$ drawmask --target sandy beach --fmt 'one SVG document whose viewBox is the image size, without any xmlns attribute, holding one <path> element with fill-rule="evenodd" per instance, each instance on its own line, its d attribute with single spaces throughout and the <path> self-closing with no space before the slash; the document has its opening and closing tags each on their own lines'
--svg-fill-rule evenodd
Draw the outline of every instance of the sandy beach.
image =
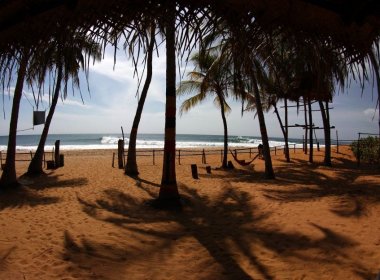
<svg viewBox="0 0 380 280">
<path fill-rule="evenodd" d="M 129 178 L 120 169 L 112 167 L 112 150 L 65 151 L 65 167 L 47 171 L 47 176 L 39 178 L 21 178 L 22 188 L 16 191 L 1 194 L 0 209 L 0 279 L 229 279 L 374 279 L 380 270 L 380 169 L 364 165 L 358 168 L 351 151 L 346 147 L 340 147 L 339 154 L 333 147 L 333 168 L 322 166 L 323 152 L 315 152 L 315 164 L 309 164 L 301 149 L 291 153 L 292 163 L 286 163 L 281 152 L 273 157 L 276 180 L 263 180 L 264 160 L 256 159 L 250 166 L 242 167 L 234 162 L 236 170 L 220 170 L 220 156 L 207 157 L 207 164 L 213 168 L 209 175 L 200 157 L 185 157 L 177 167 L 177 181 L 184 205 L 182 212 L 159 211 L 150 207 L 146 202 L 157 197 L 161 179 L 162 157 L 157 158 L 154 166 L 150 157 L 138 158 L 140 174 L 138 179 Z M 190 166 L 193 162 L 198 165 L 199 179 L 192 179 Z M 17 162 L 17 171 L 20 176 L 26 171 L 27 162 Z"/>
</svg>

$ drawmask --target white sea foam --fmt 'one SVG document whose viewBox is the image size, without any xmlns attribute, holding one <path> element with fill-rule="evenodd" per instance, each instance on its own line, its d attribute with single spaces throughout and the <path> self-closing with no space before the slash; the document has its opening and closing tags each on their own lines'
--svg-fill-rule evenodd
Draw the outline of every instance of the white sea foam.
<svg viewBox="0 0 380 280">
<path fill-rule="evenodd" d="M 60 150 L 85 150 L 108 149 L 117 149 L 117 144 L 120 138 L 116 136 L 103 136 L 96 139 L 92 143 L 84 144 L 86 143 L 68 145 L 61 142 Z M 222 137 L 215 141 L 177 141 L 176 144 L 177 149 L 192 148 L 223 148 L 223 142 L 219 139 L 223 139 Z M 263 142 L 257 138 L 237 136 L 239 137 L 231 137 L 231 141 L 229 144 L 229 148 L 254 148 Z M 135 146 L 139 149 L 162 149 L 164 146 L 164 140 L 148 139 L 138 139 Z M 20 152 L 33 151 L 37 150 L 37 146 L 29 145 L 17 146 L 16 149 Z M 280 141 L 270 141 L 269 143 L 270 147 L 275 147 L 284 146 L 284 142 Z M 45 151 L 53 151 L 54 145 L 45 145 Z M 302 144 L 288 143 L 291 149 L 295 144 L 297 148 L 302 148 Z M 8 147 L 5 145 L 0 145 L 0 151 L 5 151 Z M 125 148 L 128 149 L 129 139 L 125 137 Z"/>
</svg>

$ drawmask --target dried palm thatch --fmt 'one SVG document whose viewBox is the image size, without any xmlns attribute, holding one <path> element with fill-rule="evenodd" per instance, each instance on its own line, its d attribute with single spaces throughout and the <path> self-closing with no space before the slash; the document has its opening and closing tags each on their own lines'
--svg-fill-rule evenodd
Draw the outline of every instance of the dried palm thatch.
<svg viewBox="0 0 380 280">
<path fill-rule="evenodd" d="M 226 0 L 177 0 L 177 21 L 185 30 L 202 31 L 207 27 L 211 26 L 220 19 L 225 20 L 231 26 L 248 25 L 253 22 L 270 31 L 281 26 L 301 36 L 320 36 L 331 39 L 339 46 L 344 46 L 350 53 L 361 52 L 367 52 L 380 33 L 380 5 L 378 0 L 352 0 L 348 1 L 336 0 Z M 0 52 L 2 53 L 11 46 L 15 47 L 33 44 L 38 44 L 48 37 L 52 36 L 62 25 L 81 30 L 86 33 L 91 32 L 106 43 L 111 34 L 120 33 L 126 27 L 140 23 L 148 17 L 152 17 L 160 21 L 165 20 L 165 8 L 171 1 L 132 0 L 2 0 L 0 6 Z M 180 45 L 188 47 L 194 35 L 186 31 L 181 36 Z"/>
</svg>

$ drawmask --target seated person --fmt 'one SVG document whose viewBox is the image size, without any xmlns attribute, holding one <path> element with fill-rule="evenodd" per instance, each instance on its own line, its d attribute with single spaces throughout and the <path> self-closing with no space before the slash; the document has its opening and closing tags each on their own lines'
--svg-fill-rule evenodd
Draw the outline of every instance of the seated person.
<svg viewBox="0 0 380 280">
<path fill-rule="evenodd" d="M 262 159 L 263 159 L 263 145 L 261 144 L 259 144 L 258 147 L 259 158 Z"/>
</svg>

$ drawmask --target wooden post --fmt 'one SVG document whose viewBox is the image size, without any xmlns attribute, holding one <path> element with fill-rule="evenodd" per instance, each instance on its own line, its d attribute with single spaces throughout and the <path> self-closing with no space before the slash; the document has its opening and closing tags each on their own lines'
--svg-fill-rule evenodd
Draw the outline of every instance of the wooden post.
<svg viewBox="0 0 380 280">
<path fill-rule="evenodd" d="M 115 152 L 113 152 L 112 162 L 112 166 L 114 169 L 114 162 L 115 156 Z"/>
<path fill-rule="evenodd" d="M 64 165 L 64 155 L 62 154 L 59 155 L 60 161 L 60 166 L 58 167 L 63 167 Z"/>
<path fill-rule="evenodd" d="M 43 154 L 43 158 L 44 168 L 46 168 L 46 158 L 45 151 Z"/>
<path fill-rule="evenodd" d="M 153 165 L 155 165 L 155 150 L 153 148 Z"/>
<path fill-rule="evenodd" d="M 361 156 L 360 149 L 360 132 L 359 135 L 357 143 L 357 165 L 360 166 L 360 160 Z"/>
<path fill-rule="evenodd" d="M 118 142 L 118 165 L 119 169 L 123 169 L 124 167 L 124 159 L 123 161 L 124 155 L 124 141 L 121 139 L 119 139 Z"/>
<path fill-rule="evenodd" d="M 198 175 L 197 166 L 196 164 L 191 164 L 191 168 L 192 176 L 194 179 L 199 179 Z"/>
<path fill-rule="evenodd" d="M 206 166 L 206 172 L 209 174 L 211 174 L 211 166 Z"/>
<path fill-rule="evenodd" d="M 277 147 L 276 146 L 274 147 L 275 151 L 275 155 L 277 155 Z"/>
<path fill-rule="evenodd" d="M 30 151 L 31 161 L 33 159 L 33 155 L 32 151 Z"/>
<path fill-rule="evenodd" d="M 205 164 L 206 164 L 206 158 L 205 151 L 203 148 L 202 157 L 202 163 Z"/>
<path fill-rule="evenodd" d="M 60 163 L 60 140 L 56 140 L 55 143 L 55 149 L 54 158 L 55 164 L 55 168 L 57 168 L 61 166 Z"/>
<path fill-rule="evenodd" d="M 306 143 L 304 135 L 302 137 L 303 141 L 302 139 L 303 147 L 303 152 L 307 151 L 306 150 L 306 147 L 307 143 Z"/>
<path fill-rule="evenodd" d="M 318 141 L 317 144 L 317 150 L 320 151 L 320 145 Z"/>
<path fill-rule="evenodd" d="M 336 130 L 336 141 L 337 149 L 337 153 L 339 153 L 339 143 L 338 134 L 338 130 Z"/>
<path fill-rule="evenodd" d="M 178 162 L 180 166 L 181 164 L 181 158 L 179 157 L 181 157 L 180 153 L 181 155 L 181 151 L 179 149 L 178 152 Z"/>
</svg>

